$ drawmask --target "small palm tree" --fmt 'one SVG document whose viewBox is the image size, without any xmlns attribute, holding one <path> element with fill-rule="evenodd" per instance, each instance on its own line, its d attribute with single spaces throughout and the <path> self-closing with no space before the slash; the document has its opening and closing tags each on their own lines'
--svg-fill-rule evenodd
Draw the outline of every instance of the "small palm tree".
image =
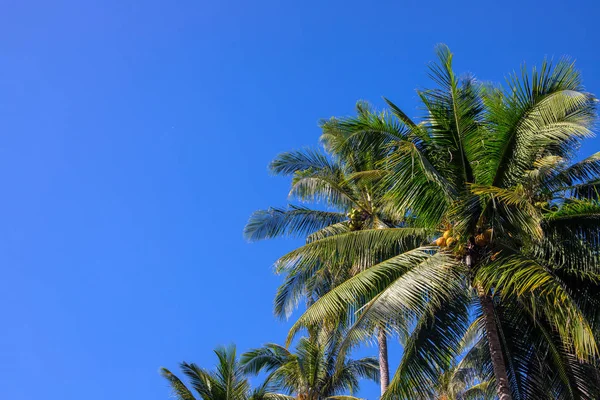
<svg viewBox="0 0 600 400">
<path fill-rule="evenodd" d="M 438 400 L 492 400 L 496 398 L 493 371 L 489 362 L 489 350 L 486 342 L 482 340 L 481 325 L 479 320 L 475 320 L 466 333 L 460 346 L 461 359 L 452 363 L 447 369 L 439 371 L 437 379 L 430 384 L 434 389 L 433 399 Z"/>
<path fill-rule="evenodd" d="M 339 360 L 339 334 L 328 335 L 322 333 L 300 338 L 294 352 L 276 344 L 268 344 L 263 347 L 249 351 L 242 356 L 242 363 L 246 372 L 256 374 L 263 371 L 268 373 L 268 380 L 275 386 L 294 396 L 297 400 L 356 399 L 351 394 L 359 389 L 359 379 L 364 378 L 377 381 L 379 377 L 379 371 L 377 359 L 369 357 L 355 360 L 346 358 Z"/>
<path fill-rule="evenodd" d="M 369 146 L 359 153 L 345 147 L 347 129 L 342 122 L 333 130 L 331 121 L 324 121 L 322 141 L 326 151 L 302 150 L 282 153 L 271 163 L 270 168 L 273 173 L 280 175 L 293 175 L 290 196 L 300 201 L 325 202 L 331 209 L 322 210 L 292 205 L 287 209 L 271 208 L 254 212 L 244 230 L 245 237 L 253 241 L 283 236 L 306 236 L 307 243 L 342 234 L 349 234 L 361 230 L 379 230 L 378 235 L 403 238 L 392 245 L 378 246 L 377 241 L 373 241 L 372 251 L 378 252 L 383 259 L 416 247 L 425 237 L 423 230 L 412 236 L 407 236 L 405 227 L 409 221 L 405 214 L 385 205 L 384 192 L 379 182 L 383 176 L 376 168 L 388 152 L 386 141 Z M 284 282 L 278 289 L 275 301 L 275 313 L 278 317 L 289 316 L 303 296 L 309 305 L 334 287 L 373 264 L 366 258 L 348 256 L 341 263 L 339 259 L 334 263 L 322 262 L 296 264 L 284 259 L 277 261 L 277 272 L 286 275 Z M 386 324 L 379 324 L 361 332 L 367 334 L 376 330 L 379 355 L 381 393 L 385 392 L 389 383 L 389 372 Z M 372 123 L 390 116 L 383 114 L 374 116 L 371 107 L 360 101 L 357 105 L 358 124 Z"/>
<path fill-rule="evenodd" d="M 210 371 L 200 367 L 195 364 L 181 363 L 181 368 L 185 376 L 189 379 L 191 388 L 195 391 L 201 400 L 290 400 L 289 396 L 270 392 L 268 381 L 258 388 L 252 390 L 236 355 L 236 349 L 234 345 L 226 348 L 220 347 L 214 351 L 218 359 L 218 363 L 215 371 Z M 161 375 L 168 380 L 175 396 L 180 400 L 197 400 L 192 391 L 175 375 L 165 368 L 161 368 Z"/>
</svg>

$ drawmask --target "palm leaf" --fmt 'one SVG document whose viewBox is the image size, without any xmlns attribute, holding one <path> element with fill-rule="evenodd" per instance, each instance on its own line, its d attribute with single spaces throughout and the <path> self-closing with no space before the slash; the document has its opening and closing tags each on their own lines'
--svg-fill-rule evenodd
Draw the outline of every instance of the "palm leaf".
<svg viewBox="0 0 600 400">
<path fill-rule="evenodd" d="M 309 209 L 305 207 L 290 205 L 288 209 L 274 208 L 270 208 L 266 210 L 260 210 L 253 213 L 244 229 L 244 235 L 249 241 L 254 241 L 273 238 L 283 236 L 306 236 L 328 227 L 332 225 L 337 224 L 347 219 L 343 213 Z"/>
</svg>

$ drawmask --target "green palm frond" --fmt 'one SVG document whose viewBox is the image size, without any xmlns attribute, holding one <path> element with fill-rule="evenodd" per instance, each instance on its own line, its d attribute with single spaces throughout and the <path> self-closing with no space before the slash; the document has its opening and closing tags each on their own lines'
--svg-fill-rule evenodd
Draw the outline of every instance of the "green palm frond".
<svg viewBox="0 0 600 400">
<path fill-rule="evenodd" d="M 213 373 L 200 367 L 193 363 L 189 364 L 184 362 L 179 365 L 187 377 L 193 389 L 198 392 L 201 398 L 205 399 L 218 398 L 218 397 L 225 398 L 223 387 L 224 387 L 224 382 L 219 382 L 216 378 Z"/>
<path fill-rule="evenodd" d="M 352 277 L 317 300 L 298 320 L 292 327 L 288 335 L 288 344 L 299 329 L 317 325 L 321 322 L 349 312 L 353 307 L 359 308 L 374 300 L 376 301 L 361 311 L 369 313 L 369 317 L 373 323 L 386 323 L 393 319 L 395 315 L 409 311 L 417 315 L 424 313 L 428 303 L 441 303 L 461 286 L 457 285 L 458 265 L 449 257 L 443 253 L 431 254 L 430 248 L 418 248 L 388 259 Z"/>
<path fill-rule="evenodd" d="M 438 62 L 430 64 L 430 76 L 439 88 L 418 92 L 429 113 L 427 120 L 433 138 L 438 146 L 446 151 L 449 159 L 439 158 L 440 166 L 443 165 L 448 178 L 460 190 L 463 184 L 467 182 L 474 182 L 476 171 L 474 167 L 478 165 L 475 161 L 484 162 L 482 141 L 479 134 L 483 110 L 484 110 L 480 92 L 481 87 L 473 78 L 458 79 L 452 68 L 453 55 L 445 44 L 436 47 Z M 481 166 L 477 169 L 485 173 L 487 167 Z"/>
<path fill-rule="evenodd" d="M 338 262 L 353 262 L 359 264 L 364 268 L 375 263 L 385 256 L 389 257 L 403 251 L 417 247 L 427 240 L 431 236 L 432 230 L 416 228 L 391 228 L 389 229 L 370 229 L 344 233 L 313 241 L 281 257 L 276 263 L 276 270 L 280 272 L 293 270 L 298 266 L 311 266 L 318 262 L 330 262 L 334 260 Z"/>
<path fill-rule="evenodd" d="M 592 222 L 597 227 L 600 220 L 600 202 L 593 200 L 581 200 L 571 199 L 556 211 L 550 212 L 544 214 L 544 219 L 551 224 L 555 225 L 559 223 L 566 224 L 570 224 L 574 228 L 579 224 L 583 224 L 587 222 Z"/>
<path fill-rule="evenodd" d="M 585 257 L 580 260 L 586 260 L 585 255 L 581 250 L 585 250 L 591 257 L 592 265 L 597 264 L 597 260 L 600 259 L 600 202 L 596 200 L 586 200 L 570 199 L 562 204 L 557 210 L 545 213 L 544 216 L 545 227 L 550 237 L 559 238 L 559 243 L 563 245 L 563 250 L 574 248 L 581 251 L 571 253 L 571 256 L 579 255 Z"/>
<path fill-rule="evenodd" d="M 379 169 L 370 170 L 355 172 L 348 175 L 347 180 L 356 184 L 361 187 L 377 184 L 383 177 L 387 175 L 387 171 Z"/>
<path fill-rule="evenodd" d="M 306 237 L 306 242 L 309 243 L 326 238 L 327 237 L 341 234 L 350 232 L 351 230 L 348 222 L 340 222 L 323 228 L 311 234 Z"/>
<path fill-rule="evenodd" d="M 342 376 L 346 374 L 363 378 L 368 379 L 372 381 L 378 381 L 379 377 L 379 364 L 376 358 L 369 357 L 359 359 L 347 361 L 340 369 L 341 370 L 340 375 Z"/>
<path fill-rule="evenodd" d="M 406 114 L 397 106 L 390 100 L 384 97 L 383 98 L 386 103 L 390 108 L 392 113 L 403 123 L 410 129 L 414 135 L 414 131 L 422 131 L 419 133 L 425 134 L 425 130 L 416 123 Z M 417 138 L 422 136 L 417 134 Z"/>
<path fill-rule="evenodd" d="M 525 232 L 525 234 L 539 240 L 543 234 L 541 223 L 542 215 L 541 210 L 535 207 L 525 191 L 522 187 L 518 187 L 509 189 L 473 184 L 468 185 L 471 192 L 481 198 L 485 201 L 494 205 L 492 219 L 498 222 L 498 227 L 510 232 L 517 233 Z"/>
<path fill-rule="evenodd" d="M 503 334 L 505 356 L 509 361 L 512 386 L 516 398 L 535 399 L 539 398 L 566 399 L 593 399 L 599 396 L 599 374 L 592 365 L 581 361 L 567 348 L 563 346 L 562 340 L 555 329 L 551 328 L 544 316 L 532 309 L 528 302 L 515 299 L 502 305 L 497 305 L 498 323 Z"/>
<path fill-rule="evenodd" d="M 334 173 L 327 170 L 311 170 L 295 172 L 292 183 L 292 187 L 289 193 L 289 197 L 294 198 L 304 202 L 322 202 L 328 205 L 342 209 L 346 209 L 355 206 L 359 206 L 352 187 L 346 182 L 344 177 L 341 173 Z"/>
<path fill-rule="evenodd" d="M 374 112 L 370 106 L 360 101 L 357 105 L 357 116 L 346 118 L 333 118 L 321 122 L 322 133 L 321 140 L 327 150 L 337 155 L 351 165 L 358 171 L 372 169 L 374 162 L 384 157 L 390 151 L 388 146 L 391 142 L 404 139 L 408 130 L 402 122 L 394 118 L 386 112 L 378 113 Z"/>
<path fill-rule="evenodd" d="M 600 178 L 600 152 L 598 152 L 568 167 L 552 176 L 546 184 L 551 187 L 559 189 L 562 187 L 568 187 L 576 184 L 582 182 L 597 180 Z"/>
<path fill-rule="evenodd" d="M 457 188 L 446 178 L 417 146 L 411 142 L 402 142 L 397 144 L 397 150 L 391 154 L 386 163 L 391 172 L 384 179 L 384 183 L 387 188 L 386 198 L 387 202 L 402 210 L 410 210 L 425 224 L 432 227 L 438 225 L 449 206 L 457 197 Z"/>
<path fill-rule="evenodd" d="M 243 354 L 241 358 L 241 362 L 244 367 L 245 372 L 253 374 L 258 374 L 262 369 L 273 370 L 282 366 L 292 355 L 285 347 L 272 343 L 270 343 L 261 348 L 251 350 Z"/>
<path fill-rule="evenodd" d="M 565 190 L 571 193 L 572 197 L 578 199 L 600 200 L 600 178 L 563 188 L 560 190 Z"/>
<path fill-rule="evenodd" d="M 269 166 L 270 170 L 275 174 L 280 175 L 291 175 L 300 172 L 310 170 L 325 170 L 332 173 L 339 171 L 339 166 L 334 163 L 328 156 L 321 151 L 308 148 L 305 149 L 281 153 L 273 160 Z"/>
<path fill-rule="evenodd" d="M 252 214 L 244 229 L 244 235 L 249 241 L 254 241 L 284 236 L 294 236 L 296 237 L 309 235 L 333 225 L 346 220 L 345 214 L 336 212 L 317 210 L 313 210 L 305 207 L 290 205 L 288 209 L 272 208 L 257 211 Z"/>
<path fill-rule="evenodd" d="M 461 396 L 461 400 L 494 400 L 496 395 L 495 391 L 495 387 L 491 381 L 484 381 L 472 386 L 464 392 Z"/>
<path fill-rule="evenodd" d="M 593 118 L 594 102 L 592 97 L 583 91 L 579 74 L 568 60 L 561 60 L 554 66 L 549 62 L 545 61 L 539 71 L 534 69 L 531 78 L 524 68 L 520 76 L 514 75 L 509 81 L 509 87 L 506 92 L 496 92 L 490 95 L 487 101 L 490 122 L 495 134 L 489 137 L 486 144 L 490 151 L 489 155 L 494 176 L 490 184 L 494 186 L 505 187 L 517 182 L 523 177 L 540 150 L 549 149 L 554 151 L 557 156 L 568 155 L 574 145 L 583 137 L 589 136 Z"/>
<path fill-rule="evenodd" d="M 535 309 L 540 313 L 544 314 L 563 339 L 565 346 L 572 346 L 575 353 L 581 359 L 589 359 L 598 356 L 598 349 L 593 331 L 571 295 L 558 278 L 552 271 L 535 261 L 518 255 L 502 257 L 496 261 L 481 266 L 475 278 L 489 290 L 493 288 L 504 296 L 528 297 L 535 295 Z"/>
<path fill-rule="evenodd" d="M 173 393 L 177 398 L 179 400 L 196 400 L 192 393 L 190 391 L 180 379 L 169 371 L 169 370 L 165 368 L 161 368 L 161 374 L 169 383 L 173 391 Z"/>
<path fill-rule="evenodd" d="M 274 393 L 266 392 L 262 389 L 255 389 L 250 396 L 248 400 L 295 400 L 295 397 L 279 393 Z"/>
<path fill-rule="evenodd" d="M 428 399 L 433 398 L 437 382 L 440 377 L 439 371 L 448 369 L 458 354 L 460 343 L 469 324 L 469 305 L 470 299 L 466 290 L 443 303 L 431 302 L 428 306 L 428 312 L 422 314 L 404 348 L 402 359 L 389 387 L 382 399 Z"/>
</svg>

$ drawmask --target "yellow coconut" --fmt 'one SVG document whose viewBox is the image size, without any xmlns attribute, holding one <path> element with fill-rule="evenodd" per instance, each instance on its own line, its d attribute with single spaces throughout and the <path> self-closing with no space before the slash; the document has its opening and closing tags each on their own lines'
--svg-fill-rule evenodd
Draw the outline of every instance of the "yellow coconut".
<svg viewBox="0 0 600 400">
<path fill-rule="evenodd" d="M 475 244 L 478 246 L 482 247 L 486 245 L 487 243 L 487 242 L 483 234 L 482 234 L 475 236 Z"/>
<path fill-rule="evenodd" d="M 450 247 L 457 241 L 452 237 L 448 237 L 446 240 L 446 244 L 449 248 Z"/>
<path fill-rule="evenodd" d="M 443 236 L 439 238 L 436 241 L 436 245 L 442 247 L 446 245 L 446 240 Z"/>
<path fill-rule="evenodd" d="M 449 238 L 451 234 L 450 230 L 446 230 L 443 234 L 443 236 L 446 240 L 447 239 Z"/>
</svg>

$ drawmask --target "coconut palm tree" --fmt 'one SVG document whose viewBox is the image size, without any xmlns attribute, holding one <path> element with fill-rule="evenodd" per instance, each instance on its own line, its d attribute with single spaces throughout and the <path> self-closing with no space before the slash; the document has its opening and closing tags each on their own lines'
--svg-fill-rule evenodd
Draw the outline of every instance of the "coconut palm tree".
<svg viewBox="0 0 600 400">
<path fill-rule="evenodd" d="M 399 210 L 384 206 L 384 193 L 379 182 L 382 176 L 376 165 L 389 153 L 386 142 L 374 143 L 359 153 L 344 147 L 348 128 L 341 121 L 336 124 L 332 120 L 322 122 L 323 131 L 322 141 L 326 151 L 302 150 L 280 154 L 270 165 L 271 172 L 280 175 L 292 175 L 293 181 L 290 196 L 298 200 L 315 202 L 324 201 L 331 209 L 326 211 L 292 205 L 287 209 L 270 208 L 253 213 L 244 231 L 245 237 L 252 241 L 283 236 L 306 236 L 307 243 L 324 238 L 366 229 L 389 230 L 381 234 L 388 235 L 394 241 L 393 245 L 371 246 L 372 251 L 381 253 L 378 258 L 385 259 L 418 245 L 425 235 L 406 236 L 406 227 L 411 220 Z M 289 316 L 303 296 L 310 304 L 341 282 L 372 265 L 374 261 L 364 258 L 348 257 L 335 263 L 317 262 L 312 264 L 304 263 L 298 266 L 288 260 L 277 262 L 277 272 L 287 275 L 279 289 L 275 301 L 275 312 L 278 317 Z M 389 370 L 386 328 L 379 325 L 360 332 L 364 335 L 376 329 L 379 352 L 380 382 L 382 395 L 389 383 Z M 372 124 L 374 120 L 389 120 L 390 116 L 384 113 L 375 115 L 368 104 L 360 101 L 357 105 L 357 121 L 365 119 Z"/>
<path fill-rule="evenodd" d="M 377 381 L 379 377 L 378 361 L 370 357 L 353 360 L 345 357 L 339 360 L 339 333 L 323 330 L 299 339 L 294 352 L 290 351 L 284 347 L 276 344 L 268 344 L 261 348 L 252 350 L 242 355 L 242 362 L 246 372 L 256 374 L 262 371 L 268 373 L 268 379 L 275 386 L 293 395 L 297 400 L 358 399 L 351 394 L 359 389 L 359 379 L 364 378 Z"/>
<path fill-rule="evenodd" d="M 402 361 L 384 398 L 431 398 L 433 381 L 456 360 L 460 340 L 474 315 L 480 322 L 499 399 L 600 398 L 600 381 L 597 367 L 600 312 L 600 205 L 597 188 L 600 177 L 600 152 L 574 163 L 581 140 L 592 135 L 597 100 L 582 88 L 580 76 L 570 61 L 544 62 L 541 68 L 509 77 L 507 89 L 483 85 L 472 77 L 457 78 L 452 68 L 452 55 L 445 45 L 437 49 L 439 60 L 430 70 L 437 88 L 417 92 L 427 113 L 420 123 L 415 122 L 388 100 L 394 121 L 373 119 L 371 128 L 347 118 L 341 121 L 359 126 L 343 145 L 358 152 L 373 143 L 389 142 L 390 153 L 380 165 L 387 201 L 385 206 L 414 217 L 413 226 L 439 233 L 436 245 L 417 248 L 381 261 L 333 288 L 311 305 L 290 331 L 290 339 L 300 327 L 318 325 L 321 321 L 344 312 L 353 313 L 357 322 L 375 324 L 400 319 L 409 330 Z M 278 263 L 292 263 L 295 268 L 356 257 L 377 261 L 380 255 L 370 245 L 384 247 L 394 241 L 383 232 L 368 229 L 317 239 L 281 258 Z"/>
<path fill-rule="evenodd" d="M 268 380 L 258 388 L 252 389 L 236 356 L 236 349 L 234 345 L 226 348 L 220 347 L 214 351 L 218 359 L 218 363 L 215 371 L 210 371 L 200 367 L 195 364 L 181 363 L 181 368 L 185 376 L 189 379 L 191 387 L 199 395 L 198 399 L 207 400 L 291 400 L 290 396 L 271 392 Z M 175 375 L 165 368 L 161 368 L 161 375 L 168 380 L 175 396 L 180 400 L 197 400 L 192 391 Z"/>
<path fill-rule="evenodd" d="M 440 370 L 438 378 L 431 384 L 434 389 L 433 399 L 438 400 L 491 400 L 496 398 L 495 389 L 493 382 L 493 372 L 489 360 L 489 350 L 487 344 L 482 340 L 481 321 L 476 319 L 470 326 L 462 340 L 460 348 L 461 358 L 452 362 L 449 368 L 445 370 Z"/>
<path fill-rule="evenodd" d="M 461 368 L 459 364 L 453 364 L 448 371 L 440 372 L 440 376 L 435 384 L 435 394 L 433 399 L 438 400 L 491 400 L 496 398 L 495 391 L 489 380 L 482 381 L 478 381 L 476 376 L 471 376 L 472 372 L 468 369 Z"/>
</svg>

